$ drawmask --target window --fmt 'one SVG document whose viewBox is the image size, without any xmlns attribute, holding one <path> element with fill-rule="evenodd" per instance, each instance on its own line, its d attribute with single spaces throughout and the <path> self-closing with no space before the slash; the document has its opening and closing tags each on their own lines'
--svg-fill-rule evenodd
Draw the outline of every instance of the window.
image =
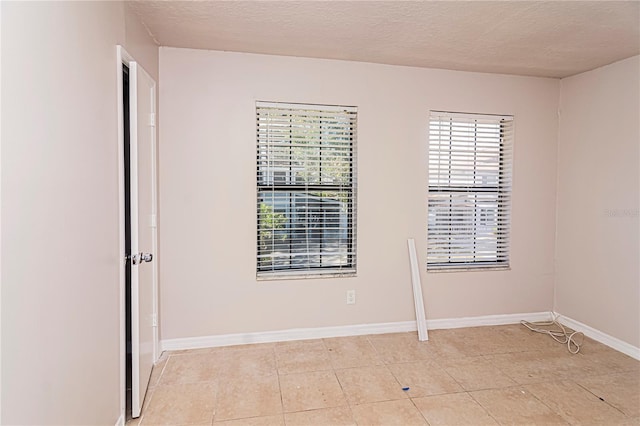
<svg viewBox="0 0 640 426">
<path fill-rule="evenodd" d="M 257 122 L 257 275 L 261 277 L 291 275 L 354 274 L 356 269 L 355 153 L 356 137 L 356 109 L 351 107 L 256 102 Z"/>
<path fill-rule="evenodd" d="M 513 117 L 454 113 L 432 111 L 430 116 L 428 218 L 427 270 L 462 268 L 509 267 L 509 243 Z"/>
</svg>

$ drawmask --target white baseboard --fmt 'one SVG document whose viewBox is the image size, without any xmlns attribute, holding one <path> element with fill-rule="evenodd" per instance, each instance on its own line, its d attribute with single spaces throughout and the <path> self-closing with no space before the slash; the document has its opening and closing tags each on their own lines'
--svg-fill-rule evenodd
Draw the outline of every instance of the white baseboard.
<svg viewBox="0 0 640 426">
<path fill-rule="evenodd" d="M 354 325 L 330 327 L 307 328 L 273 331 L 232 334 L 161 340 L 161 350 L 176 350 L 226 346 L 234 345 L 288 341 L 335 337 L 415 331 L 417 329 L 415 321 L 372 324 Z"/>
<path fill-rule="evenodd" d="M 538 312 L 534 313 L 492 315 L 473 317 L 466 317 L 447 319 L 441 319 L 427 320 L 427 329 L 446 329 L 483 326 L 512 324 L 516 324 L 523 320 L 531 322 L 544 321 L 549 321 L 552 317 L 551 312 Z"/>
<path fill-rule="evenodd" d="M 228 346 L 246 344 L 265 343 L 311 339 L 377 334 L 417 331 L 416 321 L 404 321 L 402 322 L 353 325 L 330 327 L 307 328 L 273 331 L 217 335 L 188 338 L 168 339 L 161 341 L 161 350 L 166 351 Z M 536 313 L 495 315 L 473 317 L 466 317 L 460 318 L 427 320 L 427 329 L 442 329 L 518 323 L 522 320 L 532 321 L 548 321 L 551 317 L 551 312 L 540 312 Z"/>
<path fill-rule="evenodd" d="M 640 348 L 632 345 L 580 322 L 565 316 L 561 314 L 555 313 L 559 322 L 564 325 L 576 331 L 580 331 L 586 336 L 608 346 L 633 358 L 640 361 Z"/>
<path fill-rule="evenodd" d="M 125 418 L 124 414 L 121 414 L 116 423 L 115 426 L 125 426 Z"/>
</svg>

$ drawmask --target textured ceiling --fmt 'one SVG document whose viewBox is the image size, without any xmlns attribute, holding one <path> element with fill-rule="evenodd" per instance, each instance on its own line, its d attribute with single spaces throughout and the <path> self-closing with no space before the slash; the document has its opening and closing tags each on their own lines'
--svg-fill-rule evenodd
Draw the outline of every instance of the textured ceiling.
<svg viewBox="0 0 640 426">
<path fill-rule="evenodd" d="M 599 67 L 640 53 L 640 1 L 505 1 L 501 2 L 479 1 L 192 1 L 136 1 L 129 5 L 140 17 L 158 43 L 165 46 L 335 59 L 424 67 L 550 77 L 563 77 Z"/>
</svg>

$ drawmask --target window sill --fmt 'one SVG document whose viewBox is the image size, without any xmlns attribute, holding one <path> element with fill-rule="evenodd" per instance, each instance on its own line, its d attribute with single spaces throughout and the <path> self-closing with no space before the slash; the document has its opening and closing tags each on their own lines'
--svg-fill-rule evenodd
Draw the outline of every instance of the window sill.
<svg viewBox="0 0 640 426">
<path fill-rule="evenodd" d="M 512 270 L 510 266 L 493 266 L 489 267 L 453 267 L 449 268 L 447 267 L 433 268 L 431 269 L 427 268 L 427 273 L 445 273 L 468 272 L 485 272 L 508 271 Z"/>
<path fill-rule="evenodd" d="M 256 281 L 265 281 L 288 280 L 326 279 L 331 278 L 350 278 L 358 276 L 355 270 L 347 270 L 343 272 L 330 271 L 324 272 L 311 272 L 305 273 L 301 272 L 279 273 L 273 273 L 258 275 L 256 277 Z"/>
</svg>

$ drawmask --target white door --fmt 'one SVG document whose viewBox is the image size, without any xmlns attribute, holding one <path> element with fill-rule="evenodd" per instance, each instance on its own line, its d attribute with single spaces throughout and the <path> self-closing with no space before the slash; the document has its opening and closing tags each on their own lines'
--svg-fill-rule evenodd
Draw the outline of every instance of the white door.
<svg viewBox="0 0 640 426">
<path fill-rule="evenodd" d="M 156 247 L 156 166 L 155 110 L 155 81 L 136 63 L 132 61 L 129 65 L 130 75 L 130 121 L 131 231 L 131 319 L 132 385 L 132 417 L 139 418 L 155 357 L 154 347 L 157 318 L 155 307 L 157 270 Z"/>
</svg>

